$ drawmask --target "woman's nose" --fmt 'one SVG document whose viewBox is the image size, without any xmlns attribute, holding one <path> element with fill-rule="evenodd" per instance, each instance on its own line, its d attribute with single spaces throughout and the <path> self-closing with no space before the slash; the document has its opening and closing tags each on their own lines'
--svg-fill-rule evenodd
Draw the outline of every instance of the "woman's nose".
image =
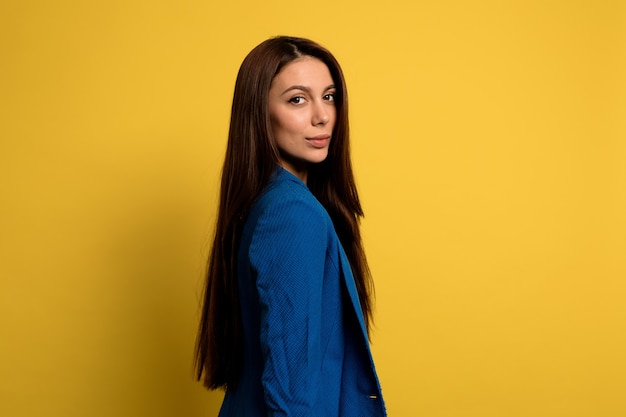
<svg viewBox="0 0 626 417">
<path fill-rule="evenodd" d="M 323 125 L 327 124 L 330 119 L 330 116 L 327 108 L 326 107 L 325 103 L 317 103 L 315 106 L 314 113 L 312 119 L 312 125 Z"/>
</svg>

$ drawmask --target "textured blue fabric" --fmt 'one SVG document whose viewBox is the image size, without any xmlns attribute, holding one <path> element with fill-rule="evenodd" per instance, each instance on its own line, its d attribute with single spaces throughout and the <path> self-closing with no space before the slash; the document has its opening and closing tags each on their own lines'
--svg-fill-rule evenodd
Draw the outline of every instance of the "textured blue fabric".
<svg viewBox="0 0 626 417">
<path fill-rule="evenodd" d="M 243 232 L 238 255 L 238 279 L 245 343 L 243 373 L 237 388 L 227 390 L 219 417 L 377 417 L 387 415 L 370 350 L 363 317 L 353 276 L 347 259 L 328 214 L 302 181 L 282 168 L 278 168 L 269 185 L 249 213 Z"/>
</svg>

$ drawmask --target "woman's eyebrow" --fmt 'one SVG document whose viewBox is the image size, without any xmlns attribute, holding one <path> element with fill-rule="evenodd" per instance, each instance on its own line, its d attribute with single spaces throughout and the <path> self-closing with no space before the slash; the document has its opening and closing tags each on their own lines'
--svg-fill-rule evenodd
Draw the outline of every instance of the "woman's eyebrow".
<svg viewBox="0 0 626 417">
<path fill-rule="evenodd" d="M 311 88 L 303 85 L 294 85 L 289 87 L 280 94 L 283 95 L 290 91 L 295 90 L 300 90 L 305 92 L 311 94 L 312 91 Z M 331 84 L 324 89 L 324 91 L 328 91 L 328 90 L 336 88 L 334 84 Z"/>
</svg>

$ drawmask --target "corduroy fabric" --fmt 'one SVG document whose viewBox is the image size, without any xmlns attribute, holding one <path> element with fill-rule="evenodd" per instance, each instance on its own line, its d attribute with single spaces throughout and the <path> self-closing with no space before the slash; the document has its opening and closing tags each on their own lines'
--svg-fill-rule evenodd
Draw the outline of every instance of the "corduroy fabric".
<svg viewBox="0 0 626 417">
<path fill-rule="evenodd" d="M 269 185 L 251 210 L 245 224 L 238 254 L 238 281 L 244 333 L 244 363 L 242 376 L 236 388 L 227 390 L 219 417 L 377 417 L 387 415 L 371 353 L 353 275 L 328 213 L 299 179 L 282 168 L 278 168 Z"/>
</svg>

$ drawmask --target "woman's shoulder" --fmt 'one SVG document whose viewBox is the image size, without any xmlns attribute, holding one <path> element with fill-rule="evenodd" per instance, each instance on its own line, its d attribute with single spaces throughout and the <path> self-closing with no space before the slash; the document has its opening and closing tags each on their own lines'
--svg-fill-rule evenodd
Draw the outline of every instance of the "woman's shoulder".
<svg viewBox="0 0 626 417">
<path fill-rule="evenodd" d="M 328 214 L 325 209 L 304 183 L 294 175 L 282 168 L 278 168 L 267 186 L 251 210 L 258 213 L 279 211 L 284 215 L 288 215 L 289 213 L 300 214 L 304 211 L 311 217 L 321 217 L 328 218 Z"/>
<path fill-rule="evenodd" d="M 295 202 L 300 201 L 304 203 L 308 203 L 312 205 L 322 207 L 318 201 L 308 188 L 305 183 L 294 175 L 284 169 L 279 167 L 264 190 L 259 199 L 259 203 L 264 204 L 282 203 L 286 201 Z"/>
<path fill-rule="evenodd" d="M 256 243 L 263 242 L 262 246 L 271 241 L 277 240 L 283 242 L 291 241 L 295 238 L 306 241 L 312 244 L 326 241 L 331 238 L 334 229 L 332 221 L 327 211 L 311 192 L 306 185 L 296 177 L 284 170 L 278 170 L 262 194 L 252 207 L 245 221 L 242 240 L 245 246 L 256 239 Z"/>
</svg>

